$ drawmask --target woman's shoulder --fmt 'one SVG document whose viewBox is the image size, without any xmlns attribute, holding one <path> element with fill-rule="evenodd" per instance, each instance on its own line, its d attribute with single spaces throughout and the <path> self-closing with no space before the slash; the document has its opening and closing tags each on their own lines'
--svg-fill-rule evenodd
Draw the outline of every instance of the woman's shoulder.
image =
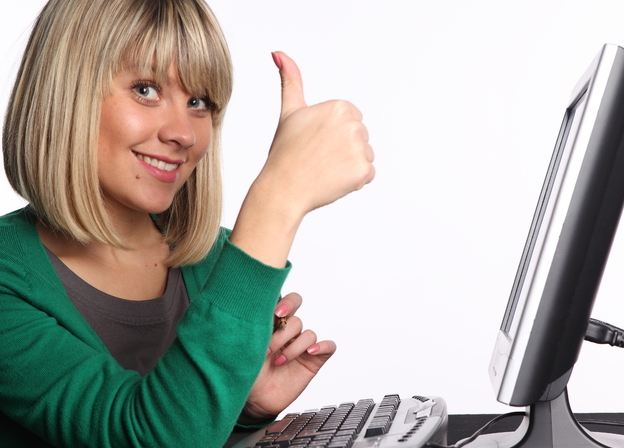
<svg viewBox="0 0 624 448">
<path fill-rule="evenodd" d="M 0 216 L 0 226 L 11 225 L 24 225 L 28 223 L 33 224 L 36 220 L 34 212 L 30 206 L 25 206 L 25 207 L 12 211 L 4 215 Z"/>
<path fill-rule="evenodd" d="M 194 264 L 185 266 L 185 268 L 190 269 L 195 269 L 213 265 L 219 257 L 222 250 L 227 241 L 228 241 L 231 230 L 223 227 L 221 227 L 217 236 L 213 244 L 208 252 L 204 258 L 198 262 Z"/>
<path fill-rule="evenodd" d="M 41 260 L 45 253 L 41 247 L 36 228 L 36 218 L 33 212 L 26 206 L 25 208 L 11 212 L 0 217 L 0 271 L 3 272 L 2 284 L 7 284 L 8 280 L 27 283 L 33 279 L 31 277 L 41 265 Z"/>
<path fill-rule="evenodd" d="M 37 240 L 36 224 L 37 220 L 33 211 L 28 206 L 0 216 L 0 250 L 5 249 L 15 249 L 25 243 L 30 243 Z"/>
<path fill-rule="evenodd" d="M 20 258 L 37 253 L 40 246 L 36 225 L 37 219 L 31 208 L 27 206 L 21 209 L 10 212 L 0 217 L 0 258 Z"/>
</svg>

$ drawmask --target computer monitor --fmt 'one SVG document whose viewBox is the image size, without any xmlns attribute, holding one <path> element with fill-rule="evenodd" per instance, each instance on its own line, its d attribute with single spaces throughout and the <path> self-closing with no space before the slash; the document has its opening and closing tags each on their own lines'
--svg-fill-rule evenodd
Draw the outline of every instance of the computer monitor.
<svg viewBox="0 0 624 448">
<path fill-rule="evenodd" d="M 610 446 L 622 443 L 586 431 L 579 426 L 569 409 L 566 387 L 584 339 L 593 305 L 624 203 L 624 48 L 609 44 L 604 46 L 573 90 L 567 107 L 517 272 L 497 340 L 489 369 L 489 373 L 498 401 L 514 406 L 530 406 L 521 428 L 514 433 L 486 436 L 467 446 L 527 446 L 603 446 L 593 440 L 598 439 Z"/>
</svg>

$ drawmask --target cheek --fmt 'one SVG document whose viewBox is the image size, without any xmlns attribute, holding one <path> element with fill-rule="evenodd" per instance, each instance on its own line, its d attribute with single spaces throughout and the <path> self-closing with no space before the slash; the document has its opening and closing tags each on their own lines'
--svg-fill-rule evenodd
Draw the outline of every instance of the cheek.
<svg viewBox="0 0 624 448">
<path fill-rule="evenodd" d="M 128 107 L 123 107 L 117 102 L 112 99 L 104 100 L 104 102 L 101 113 L 98 142 L 101 150 L 111 150 L 121 147 L 129 147 L 139 142 L 147 136 L 150 132 L 150 121 L 146 119 L 145 114 L 140 114 Z"/>
<path fill-rule="evenodd" d="M 206 157 L 212 146 L 212 135 L 213 137 L 212 127 L 208 127 L 207 129 L 203 128 L 196 132 L 196 144 L 190 150 L 192 154 L 188 155 L 194 159 L 196 165 L 202 158 Z"/>
</svg>

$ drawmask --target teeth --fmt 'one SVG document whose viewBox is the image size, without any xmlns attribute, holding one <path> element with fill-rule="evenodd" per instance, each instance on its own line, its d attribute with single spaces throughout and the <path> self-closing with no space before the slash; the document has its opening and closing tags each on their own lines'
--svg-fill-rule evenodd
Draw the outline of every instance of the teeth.
<svg viewBox="0 0 624 448">
<path fill-rule="evenodd" d="M 179 164 L 172 164 L 164 162 L 164 161 L 149 157 L 150 156 L 145 156 L 141 154 L 135 153 L 138 158 L 148 164 L 161 170 L 166 171 L 172 171 L 178 168 Z"/>
</svg>

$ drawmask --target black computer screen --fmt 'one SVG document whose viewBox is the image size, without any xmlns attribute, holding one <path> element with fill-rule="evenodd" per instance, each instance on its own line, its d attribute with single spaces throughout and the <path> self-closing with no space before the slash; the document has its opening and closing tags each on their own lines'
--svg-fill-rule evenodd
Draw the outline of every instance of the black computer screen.
<svg viewBox="0 0 624 448">
<path fill-rule="evenodd" d="M 584 91 L 579 99 L 571 108 L 567 109 L 557 141 L 547 172 L 546 178 L 542 188 L 531 226 L 512 289 L 501 327 L 502 331 L 509 335 L 523 288 L 525 280 L 530 269 L 530 261 L 538 254 L 534 254 L 540 235 L 540 230 L 545 221 L 551 218 L 548 205 L 557 200 L 555 196 L 559 193 L 558 182 L 562 178 L 567 166 L 573 146 L 573 142 L 569 140 L 575 117 L 579 116 L 578 111 L 583 109 L 586 91 Z M 574 128 L 573 137 L 575 136 L 578 126 L 578 120 Z M 539 246 L 538 250 L 543 249 Z"/>
<path fill-rule="evenodd" d="M 562 393 L 578 357 L 602 274 L 618 224 L 624 198 L 624 49 L 614 45 L 606 45 L 572 92 L 558 136 L 509 298 L 490 366 L 490 376 L 499 401 L 512 405 L 525 406 L 540 401 L 550 400 Z"/>
</svg>

